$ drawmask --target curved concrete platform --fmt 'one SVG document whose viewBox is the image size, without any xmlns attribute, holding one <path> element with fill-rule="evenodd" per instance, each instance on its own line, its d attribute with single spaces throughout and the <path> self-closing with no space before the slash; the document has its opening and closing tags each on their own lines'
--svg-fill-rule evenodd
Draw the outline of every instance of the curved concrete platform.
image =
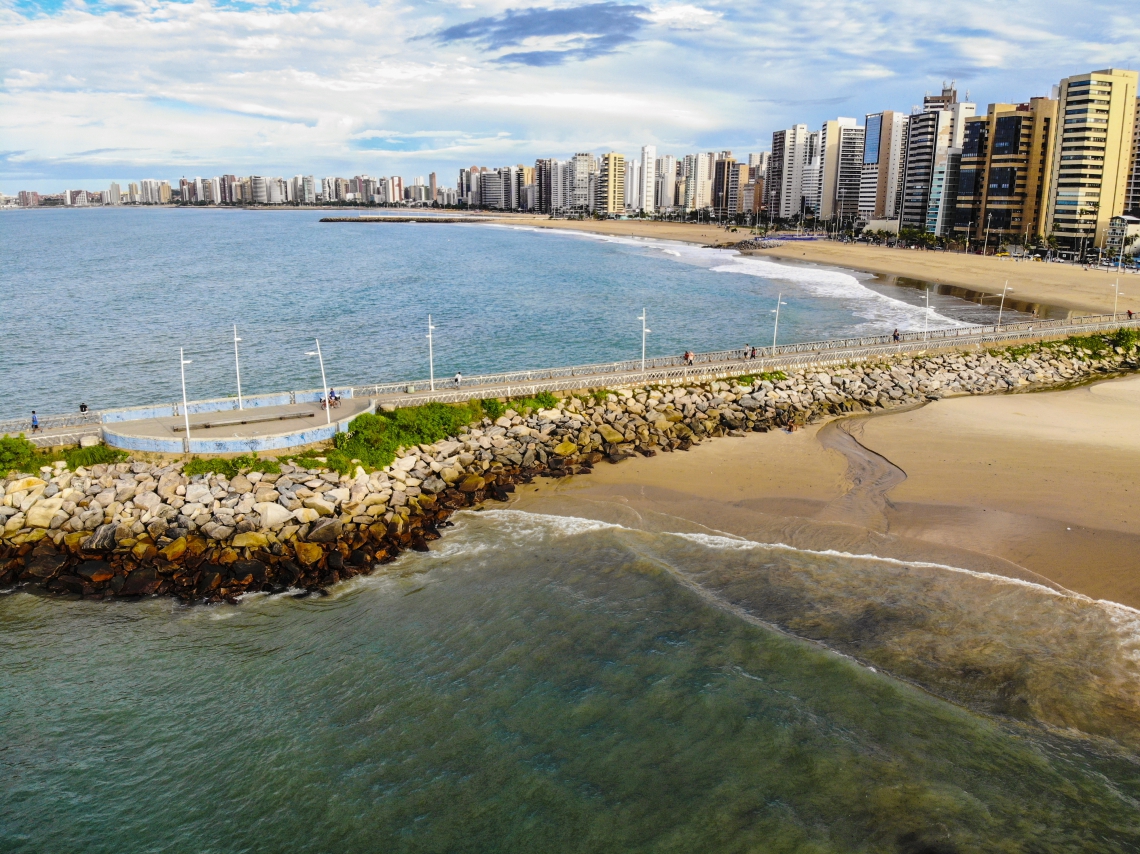
<svg viewBox="0 0 1140 854">
<path fill-rule="evenodd" d="M 359 415 L 373 410 L 373 402 L 367 398 L 348 398 L 332 411 L 332 424 L 327 422 L 325 413 L 319 403 L 307 402 L 240 410 L 233 409 L 191 414 L 188 448 L 186 441 L 185 419 L 181 416 L 164 414 L 102 424 L 104 441 L 110 446 L 127 450 L 165 453 L 226 454 L 279 450 L 329 440 L 338 432 L 345 432 L 350 421 Z"/>
</svg>

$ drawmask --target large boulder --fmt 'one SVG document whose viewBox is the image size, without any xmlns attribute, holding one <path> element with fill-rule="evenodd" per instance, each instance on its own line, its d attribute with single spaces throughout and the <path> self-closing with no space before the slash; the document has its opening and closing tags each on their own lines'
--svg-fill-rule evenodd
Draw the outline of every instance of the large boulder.
<svg viewBox="0 0 1140 854">
<path fill-rule="evenodd" d="M 6 494 L 12 494 L 16 492 L 26 492 L 38 487 L 46 487 L 46 482 L 38 477 L 26 477 L 9 482 L 6 488 Z"/>
<path fill-rule="evenodd" d="M 25 522 L 26 527 L 41 528 L 49 528 L 53 518 L 62 506 L 63 500 L 59 496 L 39 501 L 27 511 Z"/>
<path fill-rule="evenodd" d="M 83 543 L 82 548 L 88 551 L 103 551 L 112 550 L 116 544 L 115 533 L 118 526 L 116 523 L 109 523 L 100 526 L 94 530 L 91 536 Z"/>
<path fill-rule="evenodd" d="M 311 496 L 303 500 L 303 507 L 314 510 L 321 516 L 332 516 L 335 511 L 335 507 L 330 503 L 317 496 Z"/>
<path fill-rule="evenodd" d="M 276 529 L 286 524 L 293 518 L 293 514 L 276 502 L 271 501 L 254 504 L 253 510 L 259 514 L 261 529 Z"/>
<path fill-rule="evenodd" d="M 341 535 L 343 528 L 341 521 L 337 519 L 326 518 L 322 518 L 312 523 L 306 538 L 309 542 L 331 543 L 336 541 Z"/>
</svg>

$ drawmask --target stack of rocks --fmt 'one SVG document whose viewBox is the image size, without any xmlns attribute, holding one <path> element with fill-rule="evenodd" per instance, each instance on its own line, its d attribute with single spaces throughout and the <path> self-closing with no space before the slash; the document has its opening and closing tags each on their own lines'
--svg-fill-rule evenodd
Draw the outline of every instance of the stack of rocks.
<svg viewBox="0 0 1140 854">
<path fill-rule="evenodd" d="M 274 473 L 251 471 L 228 479 L 219 475 L 185 476 L 182 463 L 163 465 L 137 461 L 69 470 L 61 461 L 34 474 L 13 473 L 0 482 L 0 585 L 88 598 L 171 594 L 188 601 L 217 601 L 256 591 L 317 590 L 390 561 L 405 548 L 424 550 L 453 511 L 489 500 L 506 501 L 515 484 L 541 476 L 584 474 L 600 461 L 686 449 L 705 438 L 795 426 L 847 413 L 914 405 L 944 396 L 1060 386 L 1140 367 L 1135 347 L 1100 352 L 1062 345 L 1023 354 L 951 353 L 797 373 L 782 379 L 740 378 L 712 382 L 610 390 L 561 399 L 554 408 L 523 414 L 510 410 L 493 422 L 487 419 L 446 440 L 403 450 L 386 470 L 345 474 L 284 464 Z"/>
</svg>

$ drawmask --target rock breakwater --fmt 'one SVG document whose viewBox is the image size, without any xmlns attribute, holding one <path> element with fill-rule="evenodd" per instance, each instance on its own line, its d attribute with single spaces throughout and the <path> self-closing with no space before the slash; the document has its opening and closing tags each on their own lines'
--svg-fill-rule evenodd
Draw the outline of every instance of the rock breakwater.
<svg viewBox="0 0 1140 854">
<path fill-rule="evenodd" d="M 376 570 L 406 549 L 426 550 L 454 511 L 490 500 L 506 501 L 518 482 L 589 472 L 599 462 L 686 449 L 707 438 L 796 426 L 848 413 L 909 406 L 946 396 L 1056 387 L 1140 368 L 1134 335 L 1122 333 L 1109 337 L 1015 348 L 999 353 L 979 352 L 908 356 L 820 371 L 735 377 L 700 383 L 602 390 L 565 397 L 549 408 L 523 412 L 507 408 L 502 416 L 472 424 L 447 440 L 405 449 L 383 471 L 342 473 L 281 463 L 278 471 L 186 475 L 183 462 L 163 464 L 140 460 L 68 470 L 62 461 L 33 473 L 10 473 L 0 484 L 0 587 L 95 599 L 169 594 L 188 602 L 230 600 L 251 592 L 317 591 L 346 578 Z"/>
</svg>

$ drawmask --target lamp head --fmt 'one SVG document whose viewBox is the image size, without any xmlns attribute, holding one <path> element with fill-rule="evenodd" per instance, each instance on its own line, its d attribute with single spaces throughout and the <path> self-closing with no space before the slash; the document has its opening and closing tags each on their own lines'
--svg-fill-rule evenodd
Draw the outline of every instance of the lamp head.
<svg viewBox="0 0 1140 854">
<path fill-rule="evenodd" d="M 316 351 L 308 351 L 304 354 L 307 356 L 314 356 L 318 355 Z"/>
</svg>

